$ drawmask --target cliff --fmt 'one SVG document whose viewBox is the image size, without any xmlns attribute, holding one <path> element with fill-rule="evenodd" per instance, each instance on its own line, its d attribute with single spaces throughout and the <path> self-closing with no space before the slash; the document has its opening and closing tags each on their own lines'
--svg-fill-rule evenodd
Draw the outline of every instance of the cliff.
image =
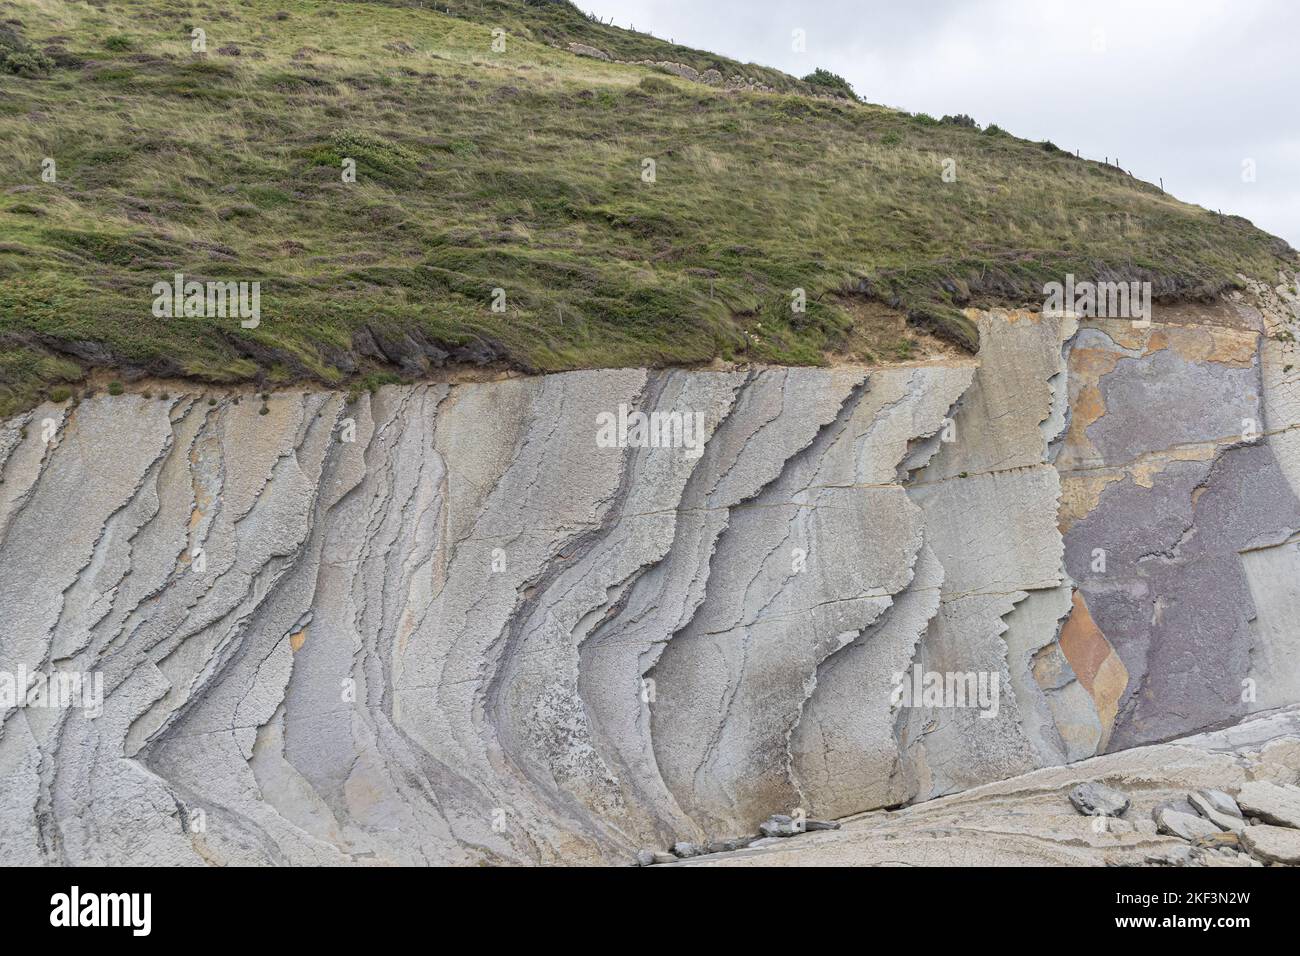
<svg viewBox="0 0 1300 956">
<path fill-rule="evenodd" d="M 1291 286 L 1247 283 L 1247 290 L 1203 305 L 1160 309 L 1152 326 L 1021 311 L 970 312 L 980 353 L 885 367 L 604 370 L 385 387 L 353 398 L 333 391 L 134 391 L 39 407 L 8 420 L 0 433 L 0 647 L 5 671 L 102 673 L 102 711 L 6 705 L 0 739 L 0 854 L 13 863 L 433 863 L 626 861 L 638 846 L 747 834 L 772 811 L 835 817 L 920 801 L 1032 771 L 1194 732 L 1300 699 L 1295 617 L 1300 601 L 1300 399 L 1290 333 L 1300 314 Z M 971 677 L 968 699 L 899 697 L 934 675 Z"/>
</svg>

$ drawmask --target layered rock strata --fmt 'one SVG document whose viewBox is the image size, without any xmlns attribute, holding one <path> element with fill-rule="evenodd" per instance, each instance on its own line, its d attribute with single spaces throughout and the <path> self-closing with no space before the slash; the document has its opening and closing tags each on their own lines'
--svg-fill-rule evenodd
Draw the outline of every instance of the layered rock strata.
<svg viewBox="0 0 1300 956">
<path fill-rule="evenodd" d="M 1300 831 L 1289 826 L 1259 825 L 1225 816 L 1224 827 L 1215 827 L 1186 804 L 1189 794 L 1220 792 L 1235 809 L 1231 794 L 1244 796 L 1261 787 L 1291 800 L 1300 799 L 1300 789 L 1292 785 L 1300 776 L 1300 713 L 1294 706 L 1247 719 L 1238 725 L 1161 744 L 1146 745 L 1060 767 L 1045 768 L 895 811 L 872 811 L 848 820 L 835 832 L 809 832 L 793 838 L 756 841 L 751 847 L 675 863 L 679 865 L 732 866 L 1139 866 L 1246 867 L 1296 863 L 1300 858 Z M 1116 817 L 1084 816 L 1068 800 L 1072 790 L 1102 778 L 1132 797 L 1131 806 Z M 1168 804 L 1183 805 L 1202 828 L 1186 839 L 1161 829 L 1155 819 Z"/>
<path fill-rule="evenodd" d="M 1177 736 L 1299 699 L 1300 391 L 1286 334 L 1297 308 L 1286 289 L 1257 288 L 1214 306 L 1159 312 L 1153 327 L 1025 313 L 978 314 L 981 355 L 887 368 L 593 371 L 485 382 L 389 387 L 351 401 L 334 392 L 280 392 L 261 403 L 226 393 L 103 396 L 35 409 L 0 428 L 0 671 L 99 675 L 103 711 L 0 699 L 0 856 L 13 863 L 255 864 L 625 862 L 637 847 L 747 834 L 772 811 L 834 817 L 919 801 L 1100 753 Z"/>
</svg>

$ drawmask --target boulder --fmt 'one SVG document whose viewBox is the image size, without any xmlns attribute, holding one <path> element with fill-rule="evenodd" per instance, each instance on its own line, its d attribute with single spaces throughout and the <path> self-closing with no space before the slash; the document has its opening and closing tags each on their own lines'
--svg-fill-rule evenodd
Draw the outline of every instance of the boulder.
<svg viewBox="0 0 1300 956">
<path fill-rule="evenodd" d="M 1201 789 L 1196 793 L 1219 812 L 1227 814 L 1238 819 L 1242 819 L 1242 813 L 1233 797 L 1221 790 L 1211 789 Z"/>
<path fill-rule="evenodd" d="M 1243 786 L 1237 798 L 1237 802 L 1243 811 L 1267 824 L 1295 828 L 1300 828 L 1300 788 L 1263 781 L 1253 781 Z"/>
<path fill-rule="evenodd" d="M 1196 814 L 1183 812 L 1167 805 L 1156 808 L 1153 814 L 1159 831 L 1189 841 L 1221 832 L 1217 826 Z"/>
<path fill-rule="evenodd" d="M 1124 793 L 1096 782 L 1087 782 L 1077 786 L 1069 793 L 1069 800 L 1080 814 L 1090 816 L 1120 816 L 1130 807 L 1130 800 Z"/>
<path fill-rule="evenodd" d="M 609 62 L 611 58 L 607 53 L 597 48 L 586 44 L 574 42 L 569 42 L 568 47 L 569 51 L 577 55 L 589 57 Z"/>
<path fill-rule="evenodd" d="M 1189 794 L 1188 799 L 1191 804 L 1198 814 L 1216 825 L 1222 831 L 1240 832 L 1246 828 L 1244 820 L 1238 815 L 1234 815 L 1222 811 L 1209 799 L 1200 792 Z"/>
<path fill-rule="evenodd" d="M 1243 844 L 1252 855 L 1263 862 L 1290 865 L 1300 865 L 1300 830 L 1291 828 L 1265 824 L 1245 828 L 1242 837 Z"/>
</svg>

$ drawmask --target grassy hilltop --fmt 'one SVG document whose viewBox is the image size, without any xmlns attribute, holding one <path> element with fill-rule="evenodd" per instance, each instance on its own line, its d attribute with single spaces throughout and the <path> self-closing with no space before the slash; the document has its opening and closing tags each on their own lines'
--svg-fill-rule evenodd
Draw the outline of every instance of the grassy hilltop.
<svg viewBox="0 0 1300 956">
<path fill-rule="evenodd" d="M 839 354 L 874 362 L 907 357 L 911 346 L 899 315 L 969 349 L 976 345 L 962 305 L 1040 301 L 1043 281 L 1075 275 L 1151 279 L 1165 296 L 1210 295 L 1244 274 L 1273 279 L 1295 253 L 1244 220 L 1189 206 L 1116 169 L 1002 132 L 916 116 L 833 95 L 836 89 L 596 23 L 566 3 L 514 0 L 437 0 L 438 12 L 417 3 L 272 0 L 2 0 L 0 25 L 0 413 L 26 405 L 97 366 L 218 382 L 367 382 L 417 374 L 427 361 L 499 362 L 530 370 L 731 360 L 814 364 Z M 194 280 L 260 280 L 262 321 L 255 330 L 228 319 L 153 317 L 151 285 L 179 271 Z M 721 74 L 722 86 L 567 51 L 573 41 L 620 60 L 668 61 Z M 790 310 L 793 289 L 806 289 L 807 311 Z M 356 160 L 356 183 L 341 181 L 343 159 Z M 206 52 L 191 51 L 192 29 L 206 31 Z M 493 288 L 505 289 L 506 312 L 492 312 Z M 56 182 L 41 180 L 45 158 L 55 160 Z M 956 160 L 956 181 L 942 179 L 944 159 Z M 655 182 L 642 181 L 645 160 L 655 161 Z M 727 89 L 733 76 L 763 89 Z"/>
</svg>

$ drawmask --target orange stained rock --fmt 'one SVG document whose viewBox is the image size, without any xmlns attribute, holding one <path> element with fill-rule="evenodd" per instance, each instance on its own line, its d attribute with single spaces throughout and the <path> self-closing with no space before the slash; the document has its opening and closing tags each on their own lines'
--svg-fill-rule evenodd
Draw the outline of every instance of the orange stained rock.
<svg viewBox="0 0 1300 956">
<path fill-rule="evenodd" d="M 1107 471 L 1098 473 L 1061 475 L 1061 494 L 1058 510 L 1058 529 L 1064 536 L 1076 522 L 1083 519 L 1095 509 L 1105 488 L 1110 484 L 1123 479 L 1124 473 L 1116 471 Z"/>
<path fill-rule="evenodd" d="M 1070 352 L 1068 373 L 1071 384 L 1071 416 L 1063 447 L 1056 467 L 1066 470 L 1099 457 L 1086 433 L 1086 429 L 1105 414 L 1106 409 L 1099 385 L 1100 379 L 1114 369 L 1124 354 L 1110 349 L 1075 348 Z"/>
<path fill-rule="evenodd" d="M 1077 678 L 1092 697 L 1103 728 L 1103 738 L 1098 750 L 1104 748 L 1112 730 L 1120 699 L 1128 683 L 1127 670 L 1109 642 L 1094 621 L 1081 591 L 1075 589 L 1072 599 L 1072 610 L 1060 634 L 1059 643 Z"/>
</svg>

